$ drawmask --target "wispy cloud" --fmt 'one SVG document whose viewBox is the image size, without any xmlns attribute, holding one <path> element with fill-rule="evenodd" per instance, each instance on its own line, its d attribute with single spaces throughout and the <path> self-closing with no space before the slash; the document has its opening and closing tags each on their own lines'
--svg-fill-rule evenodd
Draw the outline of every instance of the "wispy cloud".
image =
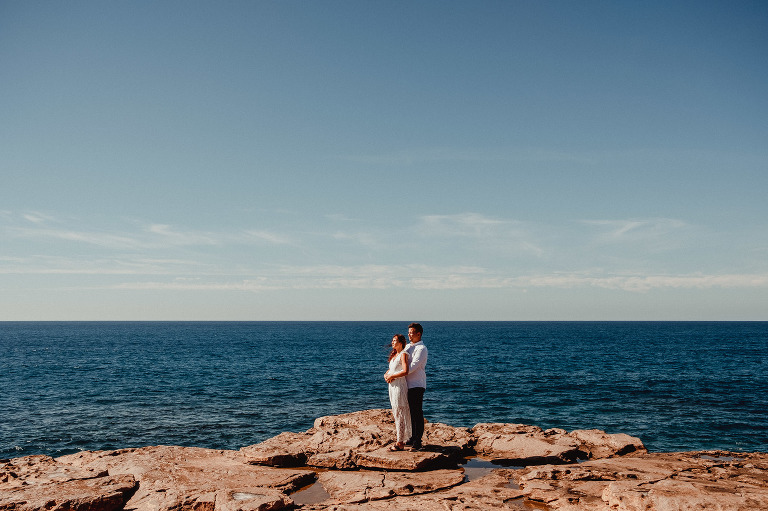
<svg viewBox="0 0 768 511">
<path fill-rule="evenodd" d="M 11 237 L 31 239 L 43 239 L 76 242 L 105 248 L 122 249 L 135 249 L 146 245 L 134 236 L 110 233 L 94 231 L 82 231 L 67 229 L 61 229 L 41 227 L 28 228 L 22 227 L 13 227 L 5 230 Z"/>
<path fill-rule="evenodd" d="M 502 231 L 506 231 L 515 226 L 520 225 L 519 222 L 488 217 L 477 213 L 468 212 L 466 213 L 447 215 L 426 215 L 421 218 L 422 226 L 429 234 L 434 235 L 481 238 L 486 237 L 497 237 Z"/>
<path fill-rule="evenodd" d="M 203 280 L 188 279 L 184 278 L 175 280 L 168 282 L 134 282 L 118 284 L 110 287 L 113 289 L 122 290 L 133 290 L 172 291 L 247 291 L 252 292 L 267 291 L 285 289 L 284 287 L 280 287 L 268 284 L 266 279 L 245 279 L 241 281 L 231 282 L 207 282 Z"/>
<path fill-rule="evenodd" d="M 661 289 L 768 288 L 768 273 L 761 273 L 765 266 L 753 265 L 757 272 L 718 273 L 669 271 L 669 265 L 648 263 L 648 246 L 663 250 L 673 246 L 693 228 L 684 221 L 664 218 L 580 221 L 592 233 L 576 232 L 577 238 L 554 226 L 543 226 L 471 212 L 443 215 L 426 215 L 396 231 L 339 229 L 338 222 L 352 223 L 341 216 L 313 232 L 243 229 L 217 232 L 181 228 L 162 223 L 134 223 L 119 232 L 71 228 L 70 223 L 41 213 L 10 214 L 2 212 L 2 233 L 10 238 L 56 240 L 102 247 L 107 251 L 71 251 L 68 257 L 49 250 L 0 255 L 0 274 L 81 275 L 121 275 L 88 285 L 119 289 L 268 291 L 282 289 L 422 289 L 429 290 L 550 288 L 554 289 L 595 288 L 638 293 Z M 373 247 L 393 247 L 385 241 L 406 238 L 416 232 L 421 238 L 420 252 L 403 254 L 396 250 L 364 250 Z M 581 247 L 582 237 L 601 248 Z M 540 256 L 548 252 L 566 254 L 561 258 Z M 614 258 L 597 261 L 597 255 L 606 253 Z M 215 247 L 211 250 L 188 250 L 184 247 Z M 249 250 L 262 245 L 276 250 Z M 327 261 L 332 264 L 310 264 L 314 261 Z M 581 249 L 578 261 L 572 253 Z M 571 245 L 557 245 L 563 239 Z"/>
<path fill-rule="evenodd" d="M 120 289 L 223 290 L 248 290 L 257 291 L 281 289 L 379 289 L 408 288 L 427 289 L 469 287 L 467 276 L 485 273 L 484 269 L 476 267 L 433 267 L 422 265 L 371 265 L 352 266 L 330 265 L 296 266 L 285 266 L 263 270 L 239 279 L 203 279 L 193 282 L 174 280 L 163 282 L 128 282 L 113 286 Z"/>
<path fill-rule="evenodd" d="M 644 241 L 666 237 L 674 237 L 692 226 L 680 219 L 662 218 L 648 218 L 646 219 L 600 220 L 581 220 L 582 224 L 596 228 L 597 232 L 596 239 L 601 242 L 612 243 L 617 243 Z"/>
<path fill-rule="evenodd" d="M 593 276 L 578 274 L 558 274 L 523 277 L 515 279 L 516 285 L 531 287 L 568 288 L 585 287 L 593 287 L 634 292 L 646 292 L 656 289 L 698 289 L 721 288 L 745 288 L 768 287 L 768 273 L 756 274 L 725 274 L 661 275 L 633 275 Z"/>
<path fill-rule="evenodd" d="M 114 229 L 107 230 L 90 228 L 83 223 L 75 227 L 70 226 L 77 221 L 71 220 L 66 222 L 38 212 L 32 212 L 19 215 L 5 215 L 6 225 L 0 227 L 8 238 L 50 241 L 64 241 L 117 250 L 152 250 L 175 247 L 196 246 L 211 246 L 231 244 L 262 244 L 279 245 L 295 243 L 290 237 L 284 234 L 262 229 L 246 229 L 230 231 L 207 231 L 183 229 L 168 224 L 156 223 L 141 225 L 132 224 L 120 230 Z"/>
<path fill-rule="evenodd" d="M 759 288 L 768 287 L 768 274 L 678 275 L 594 275 L 579 273 L 514 276 L 498 274 L 481 267 L 462 266 L 388 265 L 376 265 L 344 266 L 312 266 L 284 267 L 255 273 L 238 279 L 185 281 L 175 280 L 163 282 L 125 282 L 114 287 L 121 289 L 222 290 L 259 291 L 285 289 L 413 289 L 432 290 L 530 288 L 572 289 L 577 288 L 599 288 L 631 292 L 647 292 L 659 289 Z"/>
<path fill-rule="evenodd" d="M 348 242 L 369 249 L 376 249 L 385 250 L 390 247 L 382 241 L 381 236 L 371 232 L 361 231 L 354 232 L 344 231 L 336 231 L 329 235 L 333 240 L 341 242 Z"/>
<path fill-rule="evenodd" d="M 209 233 L 198 231 L 183 231 L 175 229 L 171 226 L 166 224 L 151 224 L 145 230 L 152 235 L 154 235 L 152 239 L 159 241 L 161 245 L 185 246 L 190 245 L 216 245 L 221 242 L 215 236 Z"/>
<path fill-rule="evenodd" d="M 496 218 L 472 212 L 447 215 L 426 215 L 421 218 L 415 229 L 422 235 L 433 238 L 459 239 L 470 240 L 474 243 L 480 244 L 475 248 L 499 249 L 525 252 L 541 257 L 545 251 L 536 240 L 527 224 L 516 220 Z"/>
<path fill-rule="evenodd" d="M 34 224 L 39 224 L 58 221 L 53 217 L 44 213 L 36 212 L 30 212 L 22 214 L 22 217 L 29 222 L 36 223 Z"/>
<path fill-rule="evenodd" d="M 242 232 L 242 236 L 236 235 L 233 237 L 245 243 L 257 241 L 262 241 L 274 245 L 294 245 L 298 243 L 295 240 L 289 236 L 283 234 L 265 230 L 246 230 Z"/>
<path fill-rule="evenodd" d="M 211 273 L 211 268 L 197 261 L 180 259 L 158 258 L 80 258 L 57 256 L 37 256 L 24 257 L 0 257 L 0 274 L 12 275 L 131 275 L 135 276 L 158 275 L 166 276 L 199 272 Z"/>
</svg>

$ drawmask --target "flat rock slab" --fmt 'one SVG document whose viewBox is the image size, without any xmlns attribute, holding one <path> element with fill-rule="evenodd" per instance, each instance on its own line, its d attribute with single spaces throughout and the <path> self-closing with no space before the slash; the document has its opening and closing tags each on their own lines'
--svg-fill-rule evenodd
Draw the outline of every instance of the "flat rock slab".
<svg viewBox="0 0 768 511">
<path fill-rule="evenodd" d="M 587 454 L 589 459 L 596 459 L 626 455 L 632 453 L 642 453 L 647 451 L 640 439 L 623 433 L 613 434 L 608 434 L 601 430 L 594 429 L 590 430 L 574 430 L 566 435 L 572 438 L 579 442 L 579 449 Z"/>
<path fill-rule="evenodd" d="M 398 489 L 405 492 L 410 490 L 408 484 L 402 485 L 411 477 L 428 474 L 398 474 L 396 479 L 390 482 L 392 495 L 388 498 L 355 502 L 330 501 L 302 507 L 302 511 L 476 511 L 486 511 L 494 509 L 521 509 L 523 494 L 518 490 L 510 487 L 510 470 L 498 469 L 485 477 L 469 482 L 427 492 L 398 493 Z M 359 496 L 352 491 L 346 492 L 343 487 L 339 496 L 349 496 L 352 501 Z M 456 476 L 448 469 L 444 484 L 451 484 Z M 384 494 L 385 490 L 376 490 L 373 494 Z M 427 488 L 415 486 L 414 490 Z M 390 478 L 391 472 L 385 476 Z M 320 481 L 324 481 L 323 474 Z"/>
<path fill-rule="evenodd" d="M 689 510 L 748 511 L 768 509 L 768 453 L 747 454 L 719 452 L 677 453 L 647 453 L 638 439 L 625 435 L 610 435 L 598 430 L 567 431 L 512 424 L 480 424 L 471 429 L 455 428 L 442 424 L 426 424 L 427 451 L 391 452 L 385 448 L 394 440 L 389 410 L 367 411 L 317 419 L 313 428 L 303 433 L 284 433 L 265 442 L 236 451 L 167 446 L 79 453 L 54 459 L 46 456 L 31 456 L 0 461 L 0 511 L 261 511 L 297 508 L 290 495 L 318 480 L 326 490 L 316 494 L 304 493 L 300 510 L 368 511 L 472 511 L 494 509 L 520 509 L 527 505 L 556 511 L 685 511 Z M 529 467 L 517 470 L 495 469 L 480 479 L 468 481 L 455 464 L 457 455 L 475 451 L 492 460 L 514 460 Z M 305 461 L 323 469 L 281 468 L 265 464 L 283 465 Z M 453 469 L 440 468 L 443 463 L 454 464 Z M 582 463 L 566 463 L 574 459 L 588 459 Z M 533 465 L 551 460 L 553 464 Z"/>
<path fill-rule="evenodd" d="M 443 454 L 438 452 L 422 451 L 391 451 L 387 448 L 381 448 L 374 451 L 355 454 L 355 464 L 359 467 L 378 469 L 417 471 L 426 470 L 433 470 L 443 467 L 456 466 L 455 462 Z"/>
<path fill-rule="evenodd" d="M 553 510 L 572 511 L 643 511 L 690 510 L 751 511 L 768 508 L 768 454 L 703 453 L 663 453 L 643 454 L 638 456 L 597 460 L 574 465 L 531 467 L 514 472 L 514 477 L 527 498 L 544 504 Z"/>
<path fill-rule="evenodd" d="M 108 471 L 110 475 L 129 474 L 139 481 L 139 488 L 126 505 L 126 509 L 153 511 L 163 510 L 194 509 L 226 510 L 231 509 L 283 509 L 293 504 L 288 494 L 314 481 L 316 476 L 313 471 L 260 467 L 248 464 L 239 452 L 175 446 L 158 446 L 136 449 L 128 449 L 116 451 L 84 452 L 58 458 L 59 463 L 75 467 L 99 471 Z"/>
<path fill-rule="evenodd" d="M 623 434 L 608 434 L 600 430 L 577 430 L 570 433 L 560 429 L 544 430 L 535 426 L 487 423 L 479 424 L 472 428 L 458 428 L 439 423 L 426 423 L 423 442 L 428 452 L 438 453 L 443 456 L 382 456 L 381 449 L 395 442 L 393 419 L 390 410 L 376 409 L 315 419 L 314 427 L 302 433 L 282 433 L 261 443 L 242 448 L 241 453 L 253 464 L 283 467 L 307 466 L 341 469 L 370 468 L 384 468 L 396 470 L 420 470 L 456 467 L 461 458 L 476 453 L 493 460 L 506 461 L 522 466 L 553 463 L 571 463 L 579 459 L 596 459 L 646 451 L 639 438 Z"/>
<path fill-rule="evenodd" d="M 640 439 L 623 434 L 608 434 L 599 430 L 577 430 L 569 433 L 561 429 L 544 430 L 535 426 L 515 424 L 483 423 L 472 427 L 472 433 L 476 439 L 474 448 L 477 453 L 494 460 L 502 460 L 521 466 L 560 463 L 572 463 L 579 459 L 592 459 L 624 455 L 635 452 L 646 452 Z"/>
<path fill-rule="evenodd" d="M 460 456 L 464 456 L 474 453 L 473 449 L 476 439 L 469 428 L 457 427 L 450 426 L 442 423 L 426 423 L 423 441 L 424 445 L 431 449 L 439 448 L 442 452 L 446 452 Z"/>
<path fill-rule="evenodd" d="M 0 488 L 7 489 L 24 486 L 67 481 L 78 479 L 90 479 L 109 475 L 105 469 L 97 469 L 77 467 L 59 463 L 51 457 L 43 455 L 28 456 L 16 458 L 0 463 Z"/>
<path fill-rule="evenodd" d="M 467 428 L 455 428 L 442 424 L 426 424 L 424 442 L 428 446 L 428 451 L 418 452 L 403 451 L 390 454 L 383 448 L 395 442 L 395 427 L 390 410 L 376 409 L 334 416 L 321 417 L 315 420 L 313 428 L 303 433 L 283 433 L 261 443 L 242 448 L 241 451 L 249 463 L 263 465 L 285 467 L 308 465 L 314 467 L 341 469 L 351 469 L 362 468 L 404 470 L 421 470 L 456 467 L 463 454 L 470 451 L 470 445 L 473 439 Z"/>
<path fill-rule="evenodd" d="M 241 452 L 247 459 L 249 463 L 254 464 L 281 467 L 295 467 L 307 465 L 307 458 L 313 453 L 308 447 L 308 443 L 309 439 L 307 433 L 284 432 L 278 435 L 258 444 L 253 445 L 241 448 Z"/>
<path fill-rule="evenodd" d="M 465 475 L 459 470 L 437 470 L 426 473 L 361 471 L 330 471 L 321 473 L 318 479 L 333 500 L 340 503 L 356 503 L 390 498 L 399 495 L 412 495 L 430 492 L 451 487 L 462 483 Z"/>
<path fill-rule="evenodd" d="M 57 509 L 73 511 L 104 511 L 121 510 L 139 485 L 132 475 L 109 476 L 106 471 L 74 467 L 59 463 L 47 456 L 28 456 L 0 463 L 0 510 L 28 511 Z"/>
</svg>

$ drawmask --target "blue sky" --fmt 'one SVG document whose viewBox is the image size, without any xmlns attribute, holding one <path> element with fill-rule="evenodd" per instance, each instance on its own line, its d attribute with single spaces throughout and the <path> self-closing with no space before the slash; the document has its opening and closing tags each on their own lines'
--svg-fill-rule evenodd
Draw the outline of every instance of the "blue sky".
<svg viewBox="0 0 768 511">
<path fill-rule="evenodd" d="M 0 6 L 0 177 L 0 320 L 768 320 L 768 6 L 765 2 L 327 1 L 126 1 L 1 1 Z"/>
</svg>

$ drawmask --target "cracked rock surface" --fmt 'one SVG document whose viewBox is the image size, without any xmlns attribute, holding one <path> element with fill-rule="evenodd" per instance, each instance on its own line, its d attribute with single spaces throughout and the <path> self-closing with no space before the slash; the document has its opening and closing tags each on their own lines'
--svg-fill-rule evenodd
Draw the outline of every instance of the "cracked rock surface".
<svg viewBox="0 0 768 511">
<path fill-rule="evenodd" d="M 520 465 L 548 463 L 566 463 L 581 459 L 591 459 L 646 451 L 640 439 L 623 434 L 608 434 L 599 430 L 578 430 L 570 433 L 559 429 L 543 430 L 539 427 L 514 424 L 479 424 L 472 428 L 458 428 L 439 423 L 426 423 L 424 437 L 425 451 L 390 453 L 382 448 L 395 442 L 393 419 L 389 410 L 368 410 L 342 415 L 317 418 L 312 428 L 303 433 L 284 433 L 260 443 L 242 448 L 241 451 L 250 463 L 273 466 L 310 466 L 343 469 L 364 468 L 402 470 L 422 470 L 454 467 L 463 457 L 477 453 L 490 459 L 504 460 Z"/>
<path fill-rule="evenodd" d="M 443 424 L 426 423 L 424 452 L 391 451 L 387 448 L 394 440 L 394 427 L 389 410 L 367 410 L 355 413 L 318 418 L 312 428 L 302 433 L 285 433 L 239 450 L 219 450 L 174 446 L 158 446 L 106 451 L 86 451 L 56 458 L 38 455 L 0 461 L 0 511 L 262 511 L 287 509 L 349 511 L 462 511 L 500 509 L 536 509 L 574 511 L 685 511 L 689 510 L 748 511 L 768 509 L 768 453 L 691 452 L 687 453 L 648 453 L 638 438 L 595 430 L 568 431 L 515 424 L 479 424 L 472 428 L 456 428 Z M 465 471 L 460 465 L 465 457 L 481 456 L 486 462 Z M 495 468 L 507 462 L 521 468 Z"/>
<path fill-rule="evenodd" d="M 551 465 L 525 468 L 515 472 L 512 476 L 529 499 L 546 505 L 548 509 L 568 511 L 589 510 L 663 511 L 668 510 L 722 510 L 747 511 L 768 509 L 768 453 L 743 454 L 719 452 L 694 452 L 690 453 L 652 453 L 629 457 L 596 460 L 574 465 Z"/>
</svg>

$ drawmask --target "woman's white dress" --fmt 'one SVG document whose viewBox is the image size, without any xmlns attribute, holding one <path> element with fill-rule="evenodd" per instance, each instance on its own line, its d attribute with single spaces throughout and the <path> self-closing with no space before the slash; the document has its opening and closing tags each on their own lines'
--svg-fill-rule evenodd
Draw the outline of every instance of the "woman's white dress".
<svg viewBox="0 0 768 511">
<path fill-rule="evenodd" d="M 397 442 L 404 442 L 410 439 L 411 435 L 411 422 L 408 401 L 407 397 L 408 389 L 405 376 L 394 379 L 389 385 L 389 396 L 396 427 L 397 438 Z M 389 364 L 389 374 L 394 374 L 402 371 L 402 367 L 401 358 L 404 352 L 402 351 L 392 359 Z"/>
</svg>

